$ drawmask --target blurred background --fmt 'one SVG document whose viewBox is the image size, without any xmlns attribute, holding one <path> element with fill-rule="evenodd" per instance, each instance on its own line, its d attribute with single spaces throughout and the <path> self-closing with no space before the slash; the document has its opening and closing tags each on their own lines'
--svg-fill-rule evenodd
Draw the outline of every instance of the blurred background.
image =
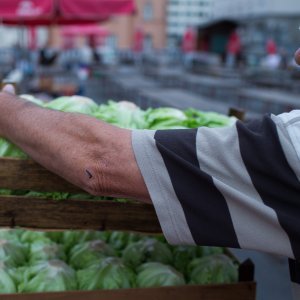
<svg viewBox="0 0 300 300">
<path fill-rule="evenodd" d="M 213 111 L 226 114 L 231 107 L 246 113 L 246 119 L 258 118 L 267 112 L 277 114 L 300 108 L 300 69 L 294 63 L 293 54 L 300 45 L 300 0 L 149 0 L 121 1 L 119 6 L 89 6 L 90 0 L 78 2 L 78 6 L 72 5 L 78 1 L 48 0 L 0 0 L 0 81 L 16 83 L 19 93 L 30 94 L 45 101 L 61 96 L 80 95 L 89 97 L 101 104 L 112 98 L 116 101 L 129 100 L 143 108 L 167 106 L 183 109 L 191 107 L 205 111 Z M 258 299 L 291 299 L 286 259 L 250 252 L 241 251 L 236 253 L 241 257 L 252 257 L 256 263 L 258 286 Z"/>
</svg>

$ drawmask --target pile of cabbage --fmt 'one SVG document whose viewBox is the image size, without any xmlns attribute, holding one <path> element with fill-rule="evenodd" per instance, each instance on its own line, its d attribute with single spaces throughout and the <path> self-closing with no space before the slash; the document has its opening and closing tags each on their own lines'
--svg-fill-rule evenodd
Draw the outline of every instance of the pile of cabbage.
<svg viewBox="0 0 300 300">
<path fill-rule="evenodd" d="M 98 105 L 90 98 L 79 96 L 61 97 L 49 102 L 45 103 L 31 95 L 21 95 L 20 97 L 35 104 L 46 108 L 65 112 L 86 114 L 109 123 L 123 128 L 134 129 L 149 129 L 153 130 L 160 129 L 178 129 L 195 128 L 203 126 L 212 127 L 220 127 L 229 126 L 235 122 L 236 118 L 230 118 L 226 116 L 211 112 L 202 112 L 194 109 L 190 109 L 183 111 L 173 108 L 162 108 L 143 110 L 133 103 L 125 101 L 118 102 L 108 101 L 107 104 Z M 74 195 L 67 193 L 49 192 L 51 193 L 42 193 L 31 191 L 15 191 L 0 189 L 0 196 L 18 195 L 28 197 L 37 197 L 57 200 L 74 199 L 107 200 L 107 198 L 99 197 L 93 197 L 87 194 L 78 194 Z M 11 157 L 24 159 L 28 157 L 23 151 L 8 141 L 0 137 L 0 157 Z M 117 199 L 117 201 L 128 201 L 123 199 Z"/>
<path fill-rule="evenodd" d="M 21 95 L 21 98 L 46 108 L 65 112 L 86 114 L 109 123 L 123 128 L 134 129 L 176 129 L 195 128 L 203 126 L 212 127 L 221 127 L 228 126 L 235 122 L 235 118 L 230 118 L 226 116 L 211 112 L 202 112 L 194 109 L 190 109 L 183 111 L 173 108 L 162 108 L 143 110 L 133 103 L 125 101 L 118 102 L 108 101 L 107 104 L 98 105 L 90 98 L 79 96 L 61 97 L 49 102 L 44 103 L 30 95 Z M 26 154 L 8 141 L 0 138 L 0 157 L 9 157 L 26 158 Z"/>
<path fill-rule="evenodd" d="M 56 232 L 42 232 L 18 230 L 0 230 L 0 293 L 26 293 L 64 291 L 139 288 L 170 286 L 180 286 L 188 284 L 212 284 L 235 283 L 238 279 L 238 272 L 237 265 L 227 256 L 223 252 L 223 248 L 188 246 L 169 246 L 162 236 L 146 236 L 133 233 L 115 232 L 74 231 Z"/>
</svg>

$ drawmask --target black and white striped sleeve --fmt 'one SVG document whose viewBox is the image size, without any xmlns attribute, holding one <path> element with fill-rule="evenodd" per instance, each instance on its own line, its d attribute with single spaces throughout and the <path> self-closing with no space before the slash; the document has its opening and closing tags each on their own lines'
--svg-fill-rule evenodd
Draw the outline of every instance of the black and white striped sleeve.
<svg viewBox="0 0 300 300">
<path fill-rule="evenodd" d="M 265 116 L 262 120 L 245 123 L 239 122 L 230 127 L 214 129 L 204 128 L 185 130 L 155 131 L 133 131 L 132 139 L 135 156 L 149 191 L 165 236 L 171 244 L 195 244 L 211 246 L 220 246 L 253 249 L 286 256 L 292 259 L 300 259 L 300 110 L 277 116 Z"/>
</svg>

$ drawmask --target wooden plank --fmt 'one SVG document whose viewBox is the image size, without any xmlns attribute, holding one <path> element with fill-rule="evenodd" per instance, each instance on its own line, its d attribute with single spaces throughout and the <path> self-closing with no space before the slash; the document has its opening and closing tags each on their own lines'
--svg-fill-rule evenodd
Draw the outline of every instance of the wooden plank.
<svg viewBox="0 0 300 300">
<path fill-rule="evenodd" d="M 107 290 L 103 291 L 81 292 L 48 293 L 30 294 L 24 294 L 2 295 L 3 299 L 8 300 L 73 300 L 132 300 L 141 300 L 139 299 L 147 300 L 183 300 L 181 299 L 195 300 L 255 300 L 255 293 L 256 287 L 254 283 L 238 283 L 240 284 L 224 285 L 196 286 L 172 287 L 144 289 L 137 289 L 117 290 L 111 291 Z"/>
<path fill-rule="evenodd" d="M 81 190 L 58 176 L 48 171 L 44 168 L 31 160 L 26 160 L 6 158 L 0 158 L 0 188 L 10 189 L 17 190 L 29 190 L 51 192 L 71 192 L 75 193 L 82 192 Z"/>
<path fill-rule="evenodd" d="M 59 201 L 43 199 L 10 196 L 6 197 L 0 197 L 0 227 L 17 227 L 34 229 L 49 230 L 81 229 L 90 230 L 124 230 L 148 233 L 161 233 L 161 228 L 153 206 L 149 204 L 135 203 L 119 203 L 111 201 L 68 200 Z"/>
</svg>

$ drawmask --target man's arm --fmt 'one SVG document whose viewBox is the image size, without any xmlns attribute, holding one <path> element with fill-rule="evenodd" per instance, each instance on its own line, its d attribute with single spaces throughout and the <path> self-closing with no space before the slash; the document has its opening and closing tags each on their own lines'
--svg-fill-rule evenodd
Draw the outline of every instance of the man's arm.
<svg viewBox="0 0 300 300">
<path fill-rule="evenodd" d="M 112 126 L 86 115 L 65 113 L 41 108 L 3 91 L 0 95 L 0 109 L 1 113 L 0 124 L 0 136 L 6 138 L 21 148 L 33 159 L 48 169 L 91 194 L 96 195 L 119 197 L 126 197 L 143 201 L 150 202 L 150 197 L 136 162 L 132 148 L 131 139 L 131 131 Z"/>
</svg>

